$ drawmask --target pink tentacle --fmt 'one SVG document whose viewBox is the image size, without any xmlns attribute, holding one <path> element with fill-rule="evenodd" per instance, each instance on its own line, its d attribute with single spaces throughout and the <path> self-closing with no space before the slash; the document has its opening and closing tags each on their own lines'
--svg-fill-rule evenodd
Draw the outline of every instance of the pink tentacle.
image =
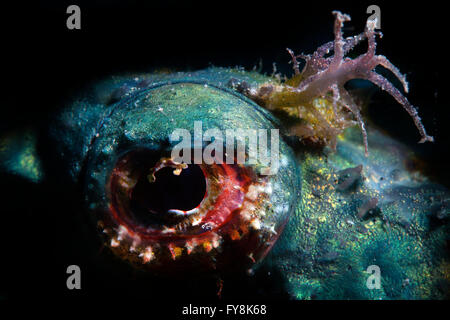
<svg viewBox="0 0 450 320">
<path fill-rule="evenodd" d="M 348 121 L 338 112 L 342 111 L 338 107 L 345 106 L 354 116 L 361 129 L 364 142 L 366 157 L 368 153 L 368 141 L 366 128 L 359 108 L 350 95 L 344 88 L 344 84 L 352 79 L 365 79 L 370 81 L 393 96 L 411 116 L 421 136 L 420 143 L 434 140 L 432 136 L 428 136 L 416 110 L 402 93 L 381 75 L 374 72 L 375 67 L 379 65 L 392 72 L 401 83 L 406 93 L 408 92 L 408 83 L 405 76 L 384 56 L 376 54 L 376 35 L 383 35 L 375 30 L 377 20 L 368 20 L 364 32 L 353 37 L 343 38 L 342 29 L 344 22 L 350 21 L 350 17 L 337 11 L 332 11 L 335 17 L 334 30 L 335 39 L 322 45 L 311 55 L 295 55 L 292 50 L 286 49 L 290 55 L 295 74 L 301 76 L 301 82 L 297 87 L 283 86 L 291 93 L 296 93 L 294 104 L 301 104 L 311 107 L 309 111 L 318 120 L 320 128 L 314 129 L 325 142 L 329 141 L 333 147 L 336 142 L 336 135 L 355 121 Z M 328 122 L 319 111 L 314 108 L 312 101 L 319 97 L 323 97 L 333 105 L 334 121 Z M 365 39 L 369 40 L 366 53 L 354 59 L 345 56 L 348 52 Z M 297 58 L 305 59 L 305 64 L 301 72 Z M 334 55 L 324 57 L 332 51 Z M 286 106 L 286 101 L 282 100 L 281 104 Z M 331 90 L 332 97 L 328 96 Z M 337 128 L 331 125 L 337 124 Z"/>
<path fill-rule="evenodd" d="M 370 81 L 388 93 L 395 98 L 398 103 L 400 103 L 413 119 L 414 122 L 421 136 L 419 143 L 423 143 L 427 141 L 433 142 L 434 140 L 433 136 L 428 136 L 422 123 L 417 111 L 415 107 L 411 105 L 405 96 L 386 79 L 382 76 L 374 72 L 370 72 L 366 79 Z"/>
<path fill-rule="evenodd" d="M 377 55 L 375 58 L 378 64 L 382 66 L 392 72 L 399 80 L 401 82 L 404 89 L 407 94 L 409 90 L 408 86 L 408 83 L 406 79 L 406 76 L 401 73 L 399 69 L 392 64 L 385 56 L 381 55 Z"/>
<path fill-rule="evenodd" d="M 291 56 L 292 61 L 293 65 L 293 67 L 295 75 L 296 75 L 300 74 L 299 65 L 299 63 L 296 56 L 295 56 L 293 51 L 291 49 L 287 48 L 286 49 Z"/>
<path fill-rule="evenodd" d="M 322 72 L 318 72 L 310 76 L 301 82 L 298 87 L 295 88 L 295 91 L 298 92 L 302 92 L 306 90 L 310 84 L 316 81 L 322 76 Z"/>
<path fill-rule="evenodd" d="M 343 23 L 346 21 L 350 21 L 350 16 L 349 16 L 338 11 L 333 11 L 332 14 L 336 16 L 335 21 L 334 32 L 335 36 L 334 45 L 334 57 L 331 66 L 336 66 L 340 65 L 344 56 L 344 52 L 343 48 L 345 43 L 343 39 L 342 31 Z"/>
<path fill-rule="evenodd" d="M 368 61 L 372 60 L 375 55 L 376 47 L 376 42 L 375 40 L 376 34 L 374 30 L 376 26 L 376 19 L 374 20 L 368 20 L 366 25 L 365 34 L 368 40 L 368 48 L 367 52 L 364 56 L 363 59 L 367 61 Z"/>
<path fill-rule="evenodd" d="M 341 96 L 343 104 L 354 114 L 356 118 L 358 123 L 360 126 L 363 137 L 363 140 L 365 148 L 365 152 L 366 158 L 368 155 L 368 143 L 367 132 L 365 126 L 365 124 L 362 118 L 359 108 L 353 100 L 349 93 L 348 93 L 346 89 L 341 86 L 340 89 Z"/>
<path fill-rule="evenodd" d="M 333 95 L 333 109 L 334 115 L 337 119 L 338 118 L 337 105 L 338 102 L 340 98 L 340 95 L 339 90 L 337 84 L 333 84 L 331 87 L 331 88 Z"/>
<path fill-rule="evenodd" d="M 361 33 L 361 34 L 355 36 L 349 37 L 344 39 L 345 44 L 344 42 L 343 48 L 344 56 L 352 49 L 358 44 L 366 38 L 366 34 L 365 33 Z M 313 53 L 313 57 L 320 58 L 324 56 L 330 52 L 334 47 L 335 41 L 330 41 L 321 46 Z"/>
</svg>

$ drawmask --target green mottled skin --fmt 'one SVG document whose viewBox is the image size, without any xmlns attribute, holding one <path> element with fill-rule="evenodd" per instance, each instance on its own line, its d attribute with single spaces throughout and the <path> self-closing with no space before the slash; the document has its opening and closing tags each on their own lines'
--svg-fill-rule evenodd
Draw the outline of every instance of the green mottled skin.
<svg viewBox="0 0 450 320">
<path fill-rule="evenodd" d="M 295 151 L 299 170 L 281 171 L 285 175 L 300 174 L 301 190 L 285 189 L 291 194 L 299 194 L 299 204 L 292 214 L 283 233 L 264 263 L 281 271 L 283 283 L 278 284 L 285 288 L 294 299 L 439 299 L 448 298 L 450 275 L 447 247 L 449 211 L 448 207 L 449 191 L 432 183 L 419 172 L 408 171 L 407 164 L 413 155 L 410 151 L 378 130 L 368 128 L 370 157 L 365 157 L 360 131 L 356 128 L 350 128 L 339 138 L 336 151 L 315 151 L 299 146 Z M 106 178 L 105 163 L 112 165 L 115 155 L 119 154 L 121 141 L 146 140 L 153 142 L 164 139 L 173 128 L 182 127 L 192 128 L 194 120 L 202 119 L 207 127 L 232 128 L 237 126 L 252 127 L 251 119 L 268 128 L 281 125 L 275 121 L 271 123 L 263 116 L 266 111 L 250 112 L 244 96 L 230 90 L 229 80 L 233 78 L 246 82 L 250 87 L 276 80 L 256 73 L 233 69 L 211 68 L 193 73 L 132 75 L 115 78 L 100 85 L 85 100 L 77 101 L 60 116 L 62 125 L 54 127 L 55 133 L 64 132 L 69 134 L 58 135 L 61 157 L 68 164 L 70 173 L 75 182 L 80 171 L 82 159 L 93 150 L 97 157 L 90 158 L 91 174 L 90 190 L 97 184 L 101 185 Z M 116 104 L 109 105 L 105 103 L 108 93 L 135 78 L 146 79 L 151 83 L 174 81 L 206 81 L 225 90 L 220 90 L 192 84 L 154 91 L 149 101 L 139 100 L 142 108 L 130 107 L 113 112 Z M 381 289 L 370 290 L 366 287 L 367 269 L 371 265 L 379 265 L 381 273 Z M 361 177 L 346 188 L 337 187 L 346 180 L 341 171 L 362 165 Z M 97 127 L 97 117 L 111 117 L 113 125 Z M 100 205 L 105 200 L 101 197 L 91 197 L 93 206 Z M 89 146 L 92 137 L 100 131 L 102 137 Z M 20 174 L 31 179 L 37 175 L 31 171 Z M 366 206 L 374 198 L 378 199 L 376 205 Z M 160 103 L 163 112 L 154 111 Z M 223 99 L 227 93 L 236 96 Z M 78 138 L 72 137 L 81 131 Z M 144 109 L 151 105 L 153 109 Z M 204 104 L 204 109 L 197 107 Z"/>
<path fill-rule="evenodd" d="M 43 173 L 42 166 L 37 156 L 35 145 L 37 139 L 35 133 L 32 129 L 28 129 L 23 132 L 12 132 L 0 138 L 0 169 L 11 174 L 26 177 L 31 181 L 36 182 L 40 181 L 43 177 Z"/>
<path fill-rule="evenodd" d="M 433 229 L 429 219 L 436 207 L 440 208 L 449 196 L 447 189 L 431 183 L 418 172 L 409 172 L 404 165 L 411 155 L 404 147 L 386 136 L 374 130 L 369 131 L 370 157 L 365 159 L 359 129 L 347 129 L 345 136 L 339 139 L 337 150 L 326 155 L 299 151 L 298 159 L 302 169 L 302 202 L 273 252 L 272 261 L 282 269 L 288 282 L 287 288 L 296 299 L 441 299 L 447 297 L 450 267 L 445 247 L 448 234 L 448 225 L 440 225 Z M 362 179 L 347 190 L 337 189 L 338 171 L 353 167 L 363 164 Z M 368 275 L 365 271 L 369 265 L 379 265 L 381 273 L 381 290 L 369 290 L 366 286 Z M 360 208 L 372 197 L 378 198 L 378 206 L 361 218 L 357 215 Z M 446 212 L 448 218 L 448 208 L 443 208 Z"/>
<path fill-rule="evenodd" d="M 327 151 L 317 153 L 310 150 L 297 150 L 298 165 L 302 168 L 302 180 L 301 203 L 292 217 L 267 262 L 282 270 L 287 282 L 286 287 L 295 299 L 439 299 L 448 298 L 450 283 L 450 266 L 446 243 L 449 232 L 448 223 L 443 222 L 433 226 L 431 221 L 436 211 L 441 209 L 441 220 L 448 220 L 450 208 L 446 205 L 450 195 L 446 188 L 432 183 L 419 172 L 413 172 L 407 169 L 407 164 L 413 156 L 411 151 L 379 131 L 369 129 L 370 156 L 366 159 L 359 128 L 350 128 L 339 138 L 336 152 Z M 363 165 L 362 177 L 346 190 L 338 190 L 339 171 Z M 365 284 L 369 275 L 366 271 L 369 265 L 379 265 L 381 273 L 381 289 L 369 290 Z M 358 213 L 371 198 L 377 198 L 378 203 L 371 211 L 359 218 Z"/>
<path fill-rule="evenodd" d="M 219 73 L 215 73 L 213 79 L 205 77 L 201 72 L 191 75 L 181 74 L 169 79 L 160 79 L 156 80 L 152 79 L 152 83 L 160 83 L 133 96 L 130 101 L 125 99 L 114 106 L 110 116 L 97 131 L 98 136 L 91 145 L 88 152 L 87 174 L 86 181 L 87 189 L 86 193 L 89 208 L 98 209 L 107 208 L 110 200 L 105 197 L 108 179 L 111 171 L 119 157 L 132 146 L 144 147 L 155 150 L 166 149 L 170 151 L 177 142 L 169 142 L 169 137 L 174 130 L 178 128 L 188 129 L 194 137 L 194 122 L 202 120 L 202 131 L 213 128 L 217 128 L 221 130 L 234 129 L 273 129 L 277 121 L 269 112 L 259 107 L 252 101 L 226 87 L 227 79 Z M 270 198 L 270 202 L 276 204 L 289 204 L 291 208 L 298 202 L 298 194 L 300 190 L 293 152 L 282 140 L 279 146 L 280 155 L 286 160 L 286 166 L 279 169 L 279 174 L 267 178 L 273 185 L 273 192 Z M 286 216 L 287 212 L 283 213 L 277 213 L 268 208 L 265 218 L 267 225 L 282 225 L 285 219 L 279 217 Z M 255 171 L 260 168 L 255 164 Z"/>
</svg>

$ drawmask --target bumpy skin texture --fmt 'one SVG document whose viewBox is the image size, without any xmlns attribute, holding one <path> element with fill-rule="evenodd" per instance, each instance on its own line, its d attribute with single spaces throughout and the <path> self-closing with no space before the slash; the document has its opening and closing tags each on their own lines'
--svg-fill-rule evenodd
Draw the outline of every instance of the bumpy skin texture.
<svg viewBox="0 0 450 320">
<path fill-rule="evenodd" d="M 194 138 L 194 121 L 202 121 L 202 131 L 215 128 L 224 132 L 229 129 L 262 129 L 269 130 L 279 126 L 278 121 L 266 110 L 227 86 L 231 74 L 225 70 L 213 69 L 192 73 L 135 75 L 122 77 L 102 84 L 88 98 L 78 100 L 58 117 L 52 129 L 53 136 L 60 148 L 63 162 L 67 164 L 73 180 L 84 186 L 84 196 L 90 216 L 94 216 L 100 232 L 105 236 L 105 244 L 118 256 L 139 267 L 147 267 L 156 272 L 171 269 L 188 269 L 188 265 L 193 265 L 192 269 L 227 269 L 232 265 L 250 268 L 265 256 L 283 228 L 289 214 L 297 206 L 300 189 L 298 167 L 295 163 L 293 151 L 281 140 L 279 146 L 280 161 L 285 164 L 280 167 L 277 174 L 264 177 L 260 185 L 254 180 L 249 188 L 243 188 L 242 194 L 243 200 L 228 201 L 231 207 L 235 201 L 242 201 L 239 209 L 224 207 L 223 212 L 229 211 L 236 228 L 215 224 L 208 239 L 206 231 L 202 232 L 196 230 L 204 227 L 203 220 L 188 217 L 173 230 L 168 225 L 156 241 L 152 237 L 156 235 L 148 230 L 136 231 L 140 227 L 116 215 L 119 209 L 114 207 L 111 194 L 124 193 L 129 194 L 133 191 L 114 191 L 110 179 L 120 158 L 126 153 L 139 148 L 145 148 L 160 154 L 159 158 L 168 156 L 178 141 L 172 142 L 169 137 L 177 129 L 187 129 Z M 270 190 L 252 198 L 249 190 L 262 188 L 262 184 Z M 235 252 L 234 262 L 232 257 L 228 258 L 229 247 L 245 242 Z M 78 131 L 85 131 L 89 134 L 81 140 L 75 136 Z M 198 210 L 208 212 L 216 206 L 206 204 Z M 259 164 L 246 166 L 253 172 L 259 172 Z M 120 182 L 133 185 L 129 178 Z M 207 201 L 215 196 L 208 191 Z M 236 70 L 235 75 L 245 75 Z M 258 200 L 263 196 L 268 199 Z"/>
<path fill-rule="evenodd" d="M 298 164 L 302 169 L 301 203 L 290 220 L 283 235 L 278 241 L 266 262 L 281 271 L 286 278 L 286 287 L 292 297 L 297 299 L 448 299 L 450 280 L 450 266 L 448 258 L 448 223 L 450 211 L 449 193 L 446 188 L 432 183 L 418 171 L 411 170 L 414 154 L 404 146 L 375 129 L 369 129 L 370 156 L 366 157 L 357 127 L 346 129 L 344 136 L 338 136 L 337 150 L 333 152 L 316 152 L 301 148 L 296 148 Z M 381 288 L 369 290 L 366 285 L 369 274 L 365 272 L 370 265 L 378 265 L 381 273 Z M 255 84 L 246 79 L 247 84 L 250 88 Z"/>
<path fill-rule="evenodd" d="M 290 294 L 297 299 L 448 299 L 450 270 L 448 255 L 449 190 L 431 182 L 419 172 L 409 171 L 408 166 L 412 160 L 412 153 L 399 143 L 375 130 L 370 130 L 369 139 L 372 147 L 369 158 L 364 157 L 364 148 L 359 141 L 359 134 L 356 128 L 350 128 L 338 141 L 336 153 L 318 154 L 302 151 L 297 156 L 302 169 L 302 197 L 301 204 L 291 219 L 283 235 L 272 252 L 272 262 L 278 266 L 286 277 Z M 381 273 L 381 288 L 369 290 L 366 285 L 369 274 L 365 272 L 370 265 L 378 265 Z"/>
<path fill-rule="evenodd" d="M 335 152 L 326 149 L 319 151 L 300 146 L 295 149 L 298 169 L 292 171 L 301 181 L 301 186 L 287 191 L 299 194 L 299 205 L 291 215 L 284 231 L 263 263 L 270 270 L 278 270 L 282 278 L 277 285 L 286 289 L 292 299 L 439 299 L 448 298 L 450 275 L 448 249 L 449 191 L 443 187 L 432 183 L 418 171 L 412 171 L 410 165 L 413 155 L 409 150 L 376 129 L 369 128 L 370 156 L 365 158 L 363 145 L 357 128 L 348 128 L 343 135 L 338 137 L 337 148 Z M 148 86 L 157 82 L 184 80 L 206 81 L 225 90 L 235 90 L 234 94 L 239 95 L 238 91 L 247 90 L 268 82 L 277 81 L 272 78 L 240 70 L 213 68 L 193 73 L 133 75 L 114 79 L 94 88 L 83 100 L 75 102 L 60 114 L 50 130 L 57 146 L 55 156 L 61 159 L 65 166 L 69 178 L 78 184 L 83 173 L 82 169 L 91 167 L 93 171 L 87 178 L 102 180 L 102 167 L 85 161 L 90 153 L 109 161 L 103 153 L 115 154 L 115 149 L 108 150 L 108 145 L 102 145 L 104 139 L 96 140 L 97 133 L 117 130 L 112 127 L 105 126 L 117 108 L 117 103 L 129 98 L 140 85 Z M 365 286 L 369 275 L 365 272 L 370 264 L 379 266 L 381 273 L 381 289 L 370 290 Z M 223 111 L 218 104 L 215 110 L 218 120 L 224 113 L 237 124 L 239 117 L 248 117 L 234 112 L 232 106 Z M 136 127 L 131 128 L 131 134 L 149 130 L 146 117 L 136 117 Z M 282 130 L 282 125 L 273 119 L 274 124 Z M 168 114 L 158 113 L 161 118 L 166 118 Z M 183 117 L 195 117 L 186 112 Z M 260 114 L 271 117 L 261 109 Z M 103 202 L 100 196 L 95 202 Z"/>
<path fill-rule="evenodd" d="M 155 85 L 169 82 L 196 82 L 202 84 L 210 83 L 229 91 L 229 79 L 238 79 L 255 85 L 261 84 L 269 79 L 255 72 L 249 73 L 243 71 L 218 68 L 213 68 L 190 73 L 181 72 L 177 73 L 154 73 L 136 74 L 114 77 L 99 83 L 94 83 L 84 92 L 65 108 L 61 113 L 56 116 L 49 129 L 50 135 L 56 142 L 56 156 L 62 159 L 69 169 L 68 173 L 74 182 L 79 178 L 82 164 L 94 142 L 96 135 L 106 122 L 110 121 L 111 116 L 118 110 L 125 99 L 129 99 L 138 92 Z M 168 121 L 168 116 L 164 112 L 159 113 L 162 121 Z M 259 109 L 264 114 L 269 115 L 269 112 Z M 275 118 L 270 116 L 271 121 L 278 122 Z M 249 100 L 235 92 L 242 99 Z M 221 108 L 216 105 L 218 113 Z M 164 131 L 165 139 L 168 133 Z M 192 122 L 198 119 L 191 118 Z"/>
</svg>

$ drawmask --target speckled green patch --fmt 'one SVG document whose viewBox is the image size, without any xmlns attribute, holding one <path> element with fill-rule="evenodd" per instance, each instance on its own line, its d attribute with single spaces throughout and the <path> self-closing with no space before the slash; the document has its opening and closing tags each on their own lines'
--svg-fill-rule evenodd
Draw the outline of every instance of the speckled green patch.
<svg viewBox="0 0 450 320">
<path fill-rule="evenodd" d="M 22 132 L 16 132 L 10 133 L 0 138 L 0 165 L 3 170 L 9 173 L 23 177 L 35 183 L 40 181 L 44 175 L 40 161 L 36 151 L 36 142 L 37 138 L 35 134 L 32 130 L 28 129 Z"/>
<path fill-rule="evenodd" d="M 430 182 L 418 172 L 409 172 L 405 164 L 412 155 L 402 145 L 374 130 L 370 132 L 370 157 L 365 158 L 359 130 L 350 128 L 339 140 L 336 152 L 323 153 L 299 152 L 298 159 L 302 169 L 302 199 L 299 207 L 273 252 L 272 260 L 286 275 L 288 289 L 293 297 L 300 299 L 443 299 L 448 293 L 450 272 L 447 255 L 445 251 L 448 226 L 443 220 L 448 218 L 448 208 L 446 204 L 450 196 L 446 189 Z M 379 265 L 381 273 L 381 289 L 367 289 L 366 282 L 369 276 L 366 271 L 370 265 Z M 347 183 L 344 170 L 350 168 L 357 177 Z M 358 176 L 357 165 L 362 165 L 362 173 Z M 436 212 L 442 215 L 436 219 Z"/>
</svg>

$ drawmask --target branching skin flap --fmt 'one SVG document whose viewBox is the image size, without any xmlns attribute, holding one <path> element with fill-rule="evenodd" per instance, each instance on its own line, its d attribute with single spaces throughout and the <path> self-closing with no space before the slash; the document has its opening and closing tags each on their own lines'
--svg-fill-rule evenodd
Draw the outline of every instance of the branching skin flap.
<svg viewBox="0 0 450 320">
<path fill-rule="evenodd" d="M 411 116 L 421 136 L 419 143 L 433 141 L 433 137 L 427 134 L 415 107 L 410 104 L 406 97 L 385 78 L 374 71 L 375 67 L 380 65 L 393 73 L 400 81 L 405 92 L 408 93 L 408 84 L 404 75 L 384 56 L 375 54 L 376 46 L 375 36 L 383 34 L 375 31 L 376 20 L 368 20 L 365 31 L 358 35 L 352 37 L 344 38 L 342 32 L 343 23 L 350 20 L 350 16 L 337 11 L 332 11 L 335 18 L 334 28 L 335 40 L 322 45 L 311 55 L 295 55 L 292 50 L 287 49 L 292 59 L 293 68 L 295 73 L 293 77 L 285 82 L 280 84 L 267 83 L 249 92 L 249 96 L 256 100 L 271 110 L 281 109 L 305 121 L 291 128 L 292 133 L 303 139 L 310 139 L 330 145 L 334 150 L 336 145 L 336 136 L 346 128 L 355 124 L 349 115 L 353 114 L 362 131 L 366 156 L 368 152 L 367 132 L 360 112 L 360 108 L 344 86 L 350 79 L 363 79 L 368 80 L 387 92 L 396 99 Z M 354 59 L 349 58 L 345 55 L 364 39 L 368 40 L 368 48 L 366 53 Z M 306 63 L 302 71 L 299 70 L 298 58 L 304 59 Z M 327 56 L 333 49 L 333 55 Z"/>
</svg>

